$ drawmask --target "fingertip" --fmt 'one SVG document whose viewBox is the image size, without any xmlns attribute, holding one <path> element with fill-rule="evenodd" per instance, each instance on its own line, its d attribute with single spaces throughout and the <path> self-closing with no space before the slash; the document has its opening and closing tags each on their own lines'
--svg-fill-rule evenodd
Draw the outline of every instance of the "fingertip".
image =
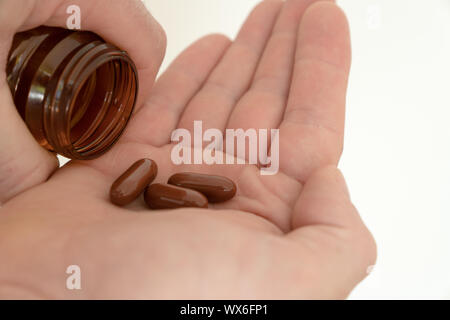
<svg viewBox="0 0 450 320">
<path fill-rule="evenodd" d="M 208 35 L 207 35 L 200 39 L 200 41 L 204 41 L 216 43 L 222 43 L 229 44 L 233 41 L 227 35 L 220 33 L 213 33 Z"/>
<path fill-rule="evenodd" d="M 205 36 L 199 39 L 194 43 L 190 46 L 192 47 L 194 46 L 200 50 L 207 50 L 210 48 L 216 50 L 223 51 L 228 47 L 231 45 L 232 41 L 229 37 L 223 34 L 219 33 L 213 33 Z"/>
<path fill-rule="evenodd" d="M 344 178 L 342 174 L 336 166 L 330 165 L 317 169 L 310 175 L 306 181 L 301 194 L 294 209 L 294 213 L 292 217 L 292 228 L 294 229 L 310 225 L 315 225 L 336 226 L 346 228 L 352 228 L 356 224 L 360 224 L 361 222 L 358 212 L 351 202 L 347 186 Z"/>
<path fill-rule="evenodd" d="M 324 174 L 328 175 L 329 179 L 335 183 L 336 189 L 338 189 L 341 191 L 350 199 L 350 192 L 345 178 L 341 170 L 335 166 L 334 165 L 330 165 L 325 167 L 321 170 L 319 169 L 317 170 L 318 174 Z"/>
<path fill-rule="evenodd" d="M 350 193 L 344 176 L 342 172 L 334 165 L 328 165 L 314 170 L 309 177 L 306 183 L 312 186 L 313 185 L 317 186 L 317 188 L 330 188 L 330 191 L 338 192 L 340 195 L 344 195 L 350 199 Z"/>
<path fill-rule="evenodd" d="M 337 4 L 331 1 L 318 1 L 313 3 L 306 9 L 299 31 L 299 37 L 301 42 L 312 44 L 312 46 L 307 46 L 315 51 L 309 54 L 320 59 L 345 71 L 349 69 L 351 64 L 351 44 L 349 23 L 345 13 Z M 303 51 L 308 50 L 304 46 Z"/>
<path fill-rule="evenodd" d="M 343 27 L 348 29 L 349 26 L 347 18 L 345 13 L 340 6 L 335 3 L 335 1 L 325 0 L 321 0 L 319 1 L 315 1 L 306 9 L 305 14 L 305 20 L 307 23 L 309 19 L 314 20 L 320 26 L 323 28 L 338 27 Z"/>
</svg>

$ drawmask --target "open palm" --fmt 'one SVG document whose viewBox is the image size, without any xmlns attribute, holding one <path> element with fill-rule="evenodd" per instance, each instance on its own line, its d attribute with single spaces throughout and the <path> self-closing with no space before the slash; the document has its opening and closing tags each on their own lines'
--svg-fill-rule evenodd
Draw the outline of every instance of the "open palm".
<svg viewBox="0 0 450 320">
<path fill-rule="evenodd" d="M 29 184 L 8 193 L 3 184 L 4 203 L 0 213 L 0 297 L 79 298 L 344 298 L 366 274 L 366 270 L 375 261 L 375 246 L 372 238 L 352 205 L 342 176 L 336 168 L 342 150 L 347 79 L 350 66 L 350 41 L 346 18 L 335 4 L 323 1 L 290 0 L 286 2 L 265 0 L 251 14 L 234 42 L 221 35 L 212 35 L 201 39 L 184 51 L 158 80 L 145 102 L 140 104 L 120 142 L 109 152 L 97 160 L 85 162 L 73 161 L 55 172 L 45 183 L 40 166 Z M 165 182 L 174 172 L 191 171 L 227 176 L 236 182 L 238 190 L 235 198 L 223 204 L 210 205 L 210 209 L 147 210 L 141 199 L 128 208 L 119 208 L 108 202 L 109 187 L 116 177 L 139 158 L 151 158 L 159 165 L 159 173 L 156 182 Z M 203 128 L 280 129 L 280 173 L 263 177 L 254 165 L 173 165 L 170 159 L 172 131 L 178 128 L 192 129 L 194 120 L 203 120 Z M 77 264 L 82 270 L 82 290 L 66 290 L 66 267 Z M 146 68 L 138 64 L 140 76 L 144 74 L 143 91 L 155 72 L 154 68 Z M 38 151 L 49 169 L 54 165 L 53 157 Z"/>
</svg>

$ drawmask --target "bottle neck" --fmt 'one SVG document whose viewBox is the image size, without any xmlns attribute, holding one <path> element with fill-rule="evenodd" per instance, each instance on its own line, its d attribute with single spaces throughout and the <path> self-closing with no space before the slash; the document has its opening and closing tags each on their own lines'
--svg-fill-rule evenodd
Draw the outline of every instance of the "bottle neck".
<svg viewBox="0 0 450 320">
<path fill-rule="evenodd" d="M 49 149 L 72 159 L 92 159 L 106 152 L 120 137 L 131 115 L 136 101 L 138 87 L 137 70 L 128 55 L 114 46 L 106 43 L 98 36 L 90 32 L 77 32 L 56 28 L 45 28 L 43 32 L 37 32 L 33 35 L 25 37 L 13 45 L 13 49 L 8 66 L 8 79 L 17 108 L 34 136 L 40 144 Z"/>
</svg>

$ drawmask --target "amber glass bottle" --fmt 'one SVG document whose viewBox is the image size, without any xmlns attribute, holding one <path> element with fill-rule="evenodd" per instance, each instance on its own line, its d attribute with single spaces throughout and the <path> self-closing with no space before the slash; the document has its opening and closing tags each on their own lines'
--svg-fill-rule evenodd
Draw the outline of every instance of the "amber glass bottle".
<svg viewBox="0 0 450 320">
<path fill-rule="evenodd" d="M 43 147 L 69 158 L 85 160 L 96 158 L 108 150 L 119 138 L 126 126 L 131 115 L 137 98 L 138 84 L 136 67 L 127 53 L 108 43 L 94 33 L 49 27 L 40 27 L 32 30 L 16 34 L 7 61 L 7 79 L 17 109 L 33 135 Z"/>
</svg>

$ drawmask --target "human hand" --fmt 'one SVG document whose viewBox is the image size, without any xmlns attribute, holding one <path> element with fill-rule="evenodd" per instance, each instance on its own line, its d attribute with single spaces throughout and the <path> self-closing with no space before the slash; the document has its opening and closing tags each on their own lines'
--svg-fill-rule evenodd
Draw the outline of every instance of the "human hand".
<svg viewBox="0 0 450 320">
<path fill-rule="evenodd" d="M 342 12 L 331 2 L 305 0 L 264 1 L 253 11 L 233 44 L 225 36 L 213 35 L 201 39 L 182 53 L 156 83 L 151 93 L 135 114 L 123 138 L 111 151 L 97 160 L 86 162 L 72 161 L 49 178 L 44 174 L 34 176 L 32 182 L 10 194 L 4 186 L 1 193 L 5 202 L 0 210 L 0 256 L 3 262 L 0 266 L 0 297 L 51 298 L 271 298 L 344 298 L 365 275 L 367 269 L 375 260 L 375 243 L 352 204 L 342 175 L 336 168 L 342 150 L 346 88 L 350 62 L 350 43 L 347 22 Z M 141 202 L 127 208 L 117 208 L 109 202 L 108 191 L 113 180 L 136 160 L 145 157 L 154 159 L 160 167 L 156 182 L 164 182 L 174 172 L 191 171 L 224 175 L 237 182 L 238 192 L 235 198 L 227 203 L 211 205 L 209 209 L 182 209 L 166 211 L 148 211 Z M 170 134 L 177 128 L 192 128 L 193 120 L 203 120 L 203 128 L 280 128 L 280 173 L 263 177 L 255 165 L 174 165 L 170 160 Z M 127 51 L 148 77 L 141 87 L 143 91 L 149 88 L 156 69 L 144 65 L 153 46 L 127 47 L 124 38 L 115 42 Z M 82 290 L 68 291 L 65 286 L 66 267 L 75 264 L 82 269 Z M 25 137 L 23 125 L 16 123 L 15 132 Z M 11 100 L 9 92 L 1 91 L 1 101 Z M 45 152 L 39 149 L 39 154 L 29 154 L 29 161 Z M 104 37 L 105 30 L 92 28 Z M 8 176 L 1 166 L 1 179 Z M 0 159 L 5 157 L 5 151 L 0 151 Z M 36 25 L 44 22 L 36 17 Z"/>
</svg>

